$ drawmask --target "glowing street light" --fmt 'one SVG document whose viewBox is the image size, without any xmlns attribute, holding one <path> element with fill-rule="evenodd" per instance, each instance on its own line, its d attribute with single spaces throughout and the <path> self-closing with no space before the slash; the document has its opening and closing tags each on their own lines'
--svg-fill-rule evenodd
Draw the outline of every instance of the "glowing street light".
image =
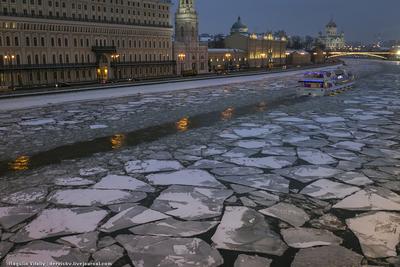
<svg viewBox="0 0 400 267">
<path fill-rule="evenodd" d="M 179 53 L 178 55 L 178 59 L 181 63 L 181 75 L 183 75 L 184 67 L 184 63 L 186 56 L 186 54 L 184 53 Z"/>
<path fill-rule="evenodd" d="M 261 67 L 264 68 L 265 66 L 264 61 L 267 56 L 266 53 L 261 53 L 260 56 L 262 60 Z"/>
<path fill-rule="evenodd" d="M 115 75 L 114 73 L 114 78 L 117 79 L 118 73 L 117 66 L 116 62 L 117 62 L 120 56 L 119 54 L 112 54 L 111 57 L 113 63 L 114 61 L 115 67 L 114 71 Z"/>
<path fill-rule="evenodd" d="M 10 70 L 11 89 L 14 90 L 14 80 L 13 71 L 11 69 L 13 62 L 15 58 L 15 55 L 5 55 L 4 57 L 5 61 L 8 61 L 9 62 Z"/>
</svg>

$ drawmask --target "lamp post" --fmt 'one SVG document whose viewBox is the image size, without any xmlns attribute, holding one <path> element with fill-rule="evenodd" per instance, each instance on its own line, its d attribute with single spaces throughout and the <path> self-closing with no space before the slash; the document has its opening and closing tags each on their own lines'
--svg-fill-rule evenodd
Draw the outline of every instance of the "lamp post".
<svg viewBox="0 0 400 267">
<path fill-rule="evenodd" d="M 184 53 L 179 53 L 178 55 L 178 59 L 181 65 L 180 72 L 180 73 L 183 77 L 184 67 L 184 63 L 186 56 Z"/>
<path fill-rule="evenodd" d="M 10 69 L 10 75 L 11 85 L 11 89 L 14 90 L 14 78 L 12 68 L 13 60 L 15 59 L 15 55 L 5 55 L 4 57 L 5 61 L 8 61 Z"/>
<path fill-rule="evenodd" d="M 230 53 L 226 53 L 225 56 L 226 64 L 227 68 L 226 66 L 226 71 L 229 71 L 230 69 L 232 55 Z"/>
<path fill-rule="evenodd" d="M 119 54 L 115 54 L 111 55 L 112 62 L 114 63 L 114 79 L 118 79 L 118 75 L 117 62 L 120 56 Z"/>
<path fill-rule="evenodd" d="M 261 53 L 260 56 L 262 60 L 261 67 L 262 68 L 266 67 L 265 66 L 264 59 L 265 61 L 266 55 L 265 53 Z"/>
</svg>

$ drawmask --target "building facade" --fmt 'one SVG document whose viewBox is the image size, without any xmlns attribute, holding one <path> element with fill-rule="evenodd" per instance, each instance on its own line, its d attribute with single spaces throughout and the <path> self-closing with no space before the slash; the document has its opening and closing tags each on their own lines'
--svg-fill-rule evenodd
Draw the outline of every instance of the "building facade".
<svg viewBox="0 0 400 267">
<path fill-rule="evenodd" d="M 236 49 L 216 48 L 208 48 L 209 67 L 209 71 L 212 72 L 227 71 L 238 70 L 248 68 L 247 54 L 245 51 Z"/>
<path fill-rule="evenodd" d="M 237 21 L 232 26 L 230 35 L 225 38 L 225 48 L 238 49 L 246 52 L 247 53 L 246 57 L 248 61 L 248 65 L 250 68 L 271 67 L 285 65 L 286 57 L 287 40 L 285 36 L 275 36 L 271 33 L 263 34 L 250 34 L 246 25 L 242 23 L 240 16 Z"/>
<path fill-rule="evenodd" d="M 319 34 L 319 38 L 320 42 L 324 45 L 327 50 L 334 51 L 341 50 L 345 48 L 345 37 L 343 32 L 339 33 L 338 32 L 338 28 L 336 23 L 332 20 L 326 25 L 325 30 L 325 36 L 321 33 Z"/>
<path fill-rule="evenodd" d="M 174 75 L 175 63 L 173 58 L 172 41 L 173 30 L 170 21 L 170 12 L 171 4 L 170 0 L 105 0 L 101 1 L 85 0 L 2 0 L 0 7 L 0 87 L 30 87 L 46 85 L 103 82 L 114 79 L 133 79 Z"/>
<path fill-rule="evenodd" d="M 207 45 L 201 44 L 199 40 L 198 27 L 198 16 L 195 7 L 195 0 L 179 0 L 178 9 L 175 15 L 175 31 L 174 54 L 174 59 L 177 63 L 177 75 L 184 75 L 186 74 L 191 75 L 207 73 L 208 71 L 208 49 Z"/>
</svg>

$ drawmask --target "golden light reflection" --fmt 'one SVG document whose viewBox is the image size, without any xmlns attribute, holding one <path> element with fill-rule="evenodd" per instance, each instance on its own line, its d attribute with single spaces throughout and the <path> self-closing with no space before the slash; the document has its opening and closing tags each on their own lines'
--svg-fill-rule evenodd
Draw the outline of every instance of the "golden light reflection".
<svg viewBox="0 0 400 267">
<path fill-rule="evenodd" d="M 233 115 L 235 110 L 233 109 L 235 108 L 230 107 L 228 108 L 221 113 L 221 119 L 224 120 L 229 120 L 231 119 Z"/>
<path fill-rule="evenodd" d="M 17 158 L 14 161 L 9 163 L 9 168 L 14 171 L 21 171 L 28 170 L 29 168 L 30 158 L 27 156 L 21 156 Z"/>
<path fill-rule="evenodd" d="M 121 148 L 124 144 L 126 139 L 126 136 L 123 134 L 116 134 L 110 138 L 111 146 L 112 144 L 112 149 L 117 149 Z"/>
<path fill-rule="evenodd" d="M 177 122 L 176 123 L 176 127 L 178 131 L 183 132 L 188 130 L 190 123 L 190 121 L 188 117 L 185 117 L 181 119 Z"/>
<path fill-rule="evenodd" d="M 257 107 L 257 111 L 260 112 L 262 112 L 266 110 L 267 109 L 267 105 L 266 102 L 263 101 L 259 103 Z"/>
</svg>

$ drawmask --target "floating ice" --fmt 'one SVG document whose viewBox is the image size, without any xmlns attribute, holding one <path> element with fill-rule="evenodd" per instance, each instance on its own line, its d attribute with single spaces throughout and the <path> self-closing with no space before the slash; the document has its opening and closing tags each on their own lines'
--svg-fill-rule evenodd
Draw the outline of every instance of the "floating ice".
<svg viewBox="0 0 400 267">
<path fill-rule="evenodd" d="M 317 149 L 307 148 L 298 148 L 297 151 L 299 158 L 311 164 L 320 165 L 333 164 L 337 162 L 337 161 L 327 154 L 324 153 Z"/>
<path fill-rule="evenodd" d="M 241 140 L 236 143 L 236 146 L 247 149 L 251 149 L 264 148 L 262 147 L 266 146 L 266 142 L 261 140 Z"/>
<path fill-rule="evenodd" d="M 47 206 L 44 204 L 39 205 L 28 205 L 18 206 L 0 207 L 0 225 L 1 225 L 3 229 L 9 229 L 18 224 L 26 220 L 40 212 L 40 211 Z"/>
<path fill-rule="evenodd" d="M 301 226 L 305 223 L 310 220 L 310 218 L 307 213 L 306 213 L 301 209 L 291 204 L 289 204 L 281 202 L 273 206 L 259 211 L 261 213 L 268 216 L 272 217 L 277 218 L 290 224 L 296 227 L 300 227 Z"/>
<path fill-rule="evenodd" d="M 360 173 L 354 172 L 345 172 L 347 173 L 343 173 L 339 174 L 336 176 L 334 178 L 342 181 L 349 184 L 363 186 L 361 185 L 366 185 L 373 184 L 374 182 L 364 175 Z"/>
<path fill-rule="evenodd" d="M 261 189 L 269 191 L 287 193 L 289 192 L 289 181 L 281 176 L 272 174 L 265 174 L 261 175 L 257 175 L 235 176 L 226 176 L 220 177 L 217 179 L 227 182 L 246 186 L 258 189 Z"/>
<path fill-rule="evenodd" d="M 285 156 L 292 157 L 297 155 L 297 154 L 294 148 L 290 147 L 266 147 L 268 148 L 264 148 L 261 153 L 266 155 L 281 156 Z"/>
<path fill-rule="evenodd" d="M 164 220 L 156 222 L 146 224 L 134 227 L 129 230 L 136 235 L 166 236 L 177 237 L 191 237 L 199 235 L 207 232 L 216 226 L 220 222 L 210 221 L 211 222 L 203 221 L 199 222 L 195 221 L 179 221 L 172 218 L 169 218 Z"/>
<path fill-rule="evenodd" d="M 273 260 L 262 257 L 256 256 L 251 256 L 243 254 L 240 254 L 234 264 L 234 267 L 270 267 L 270 264 L 273 262 L 271 261 Z"/>
<path fill-rule="evenodd" d="M 99 263 L 103 263 L 107 262 L 108 263 L 113 264 L 117 261 L 124 256 L 124 250 L 123 248 L 119 246 L 114 244 L 109 247 L 102 248 L 102 249 L 92 254 L 92 256 L 95 262 Z"/>
<path fill-rule="evenodd" d="M 337 143 L 333 145 L 333 147 L 338 148 L 346 149 L 352 151 L 361 151 L 365 144 L 349 141 L 344 141 Z"/>
<path fill-rule="evenodd" d="M 176 171 L 178 172 L 153 174 L 146 176 L 147 180 L 152 184 L 157 185 L 185 185 L 205 187 L 218 188 L 224 188 L 226 187 L 219 182 L 210 174 L 206 171 L 202 170 L 197 170 L 185 169 L 187 170 Z"/>
<path fill-rule="evenodd" d="M 54 181 L 54 184 L 60 186 L 85 186 L 95 184 L 95 181 L 78 177 L 72 177 L 70 178 L 59 178 Z"/>
<path fill-rule="evenodd" d="M 338 117 L 333 116 L 329 117 L 318 117 L 314 118 L 315 121 L 321 123 L 330 123 L 343 122 L 347 121 L 342 117 Z"/>
<path fill-rule="evenodd" d="M 98 238 L 99 233 L 97 232 L 88 232 L 90 233 L 79 234 L 81 235 L 68 236 L 60 238 L 57 242 L 62 243 L 69 246 L 78 248 L 82 251 L 84 252 L 88 252 L 92 253 L 96 251 Z"/>
<path fill-rule="evenodd" d="M 400 216 L 398 213 L 390 212 L 369 212 L 371 213 L 362 214 L 354 218 L 348 219 L 345 221 L 352 232 L 358 237 L 364 255 L 371 258 L 377 258 L 396 257 L 397 255 L 396 247 L 400 241 Z"/>
<path fill-rule="evenodd" d="M 101 226 L 100 230 L 103 232 L 111 233 L 119 230 L 128 228 L 134 226 L 151 222 L 164 219 L 169 218 L 169 216 L 154 210 L 149 209 L 142 206 L 135 206 L 122 211 L 113 217 L 109 219 L 106 223 Z"/>
<path fill-rule="evenodd" d="M 183 169 L 183 167 L 178 161 L 170 160 L 146 160 L 142 161 L 131 161 L 126 163 L 125 165 L 125 169 L 127 173 L 148 173 L 157 172 L 174 171 L 178 170 Z"/>
<path fill-rule="evenodd" d="M 246 166 L 250 167 L 254 167 L 270 169 L 279 169 L 293 165 L 293 163 L 298 159 L 294 157 L 272 156 L 271 157 L 249 158 L 233 158 L 229 161 L 238 165 Z"/>
<path fill-rule="evenodd" d="M 272 230 L 263 215 L 252 209 L 244 207 L 226 207 L 222 220 L 215 233 L 212 239 L 217 248 L 237 251 L 262 253 L 280 256 L 284 253 L 287 247 L 281 239 L 279 235 Z"/>
<path fill-rule="evenodd" d="M 108 172 L 108 170 L 101 167 L 96 167 L 92 168 L 80 169 L 79 172 L 80 176 L 85 177 L 99 176 L 104 175 Z"/>
<path fill-rule="evenodd" d="M 275 170 L 274 172 L 286 177 L 296 180 L 303 183 L 308 183 L 319 179 L 328 178 L 332 177 L 342 172 L 342 171 L 336 169 L 320 166 L 305 165 L 301 166 L 298 166 L 290 168 L 288 168 L 280 170 Z"/>
<path fill-rule="evenodd" d="M 257 149 L 246 149 L 237 147 L 229 151 L 222 155 L 223 156 L 229 158 L 236 158 L 249 157 L 258 153 L 259 150 Z"/>
<path fill-rule="evenodd" d="M 152 236 L 119 235 L 116 239 L 126 250 L 134 265 L 134 266 L 147 267 L 151 267 L 155 266 L 162 267 L 179 267 L 183 266 L 192 267 L 198 266 L 207 267 L 216 267 L 223 264 L 223 259 L 217 250 L 213 248 L 201 239 L 193 238 L 176 238 Z"/>
<path fill-rule="evenodd" d="M 309 228 L 303 228 L 296 228 L 282 229 L 281 233 L 285 241 L 290 247 L 297 248 L 306 248 L 318 246 L 340 245 L 342 243 L 342 239 L 336 236 L 332 233 L 326 230 L 317 229 Z"/>
<path fill-rule="evenodd" d="M 93 186 L 93 188 L 98 189 L 115 189 L 128 190 L 146 192 L 154 192 L 155 190 L 153 187 L 141 181 L 136 179 L 129 176 L 109 175 L 105 177 L 101 179 L 101 181 Z"/>
<path fill-rule="evenodd" d="M 25 121 L 20 122 L 19 124 L 22 126 L 40 126 L 48 124 L 54 124 L 55 122 L 55 120 L 53 119 L 49 119 L 45 118 L 43 119 L 36 119 Z"/>
<path fill-rule="evenodd" d="M 360 188 L 340 183 L 335 182 L 325 179 L 321 179 L 305 187 L 300 193 L 303 194 L 320 199 L 342 199 L 347 196 L 352 194 L 360 190 Z"/>
<path fill-rule="evenodd" d="M 46 199 L 47 193 L 47 189 L 43 188 L 31 188 L 13 193 L 5 196 L 1 198 L 0 202 L 6 203 L 9 204 L 22 204 L 37 203 L 42 202 Z"/>
<path fill-rule="evenodd" d="M 104 129 L 109 127 L 106 125 L 100 124 L 96 124 L 94 125 L 90 125 L 89 128 L 93 130 L 100 129 Z"/>
<path fill-rule="evenodd" d="M 231 168 L 219 168 L 213 169 L 210 171 L 214 174 L 221 176 L 242 176 L 251 175 L 262 174 L 263 172 L 264 171 L 258 168 L 246 167 L 233 167 Z"/>
<path fill-rule="evenodd" d="M 11 237 L 11 241 L 21 243 L 33 240 L 59 236 L 71 234 L 75 234 L 91 232 L 95 230 L 99 222 L 107 216 L 107 211 L 96 208 L 75 208 L 71 209 L 65 208 L 63 209 L 47 209 L 42 211 L 37 218 L 20 230 L 15 236 Z"/>
</svg>

